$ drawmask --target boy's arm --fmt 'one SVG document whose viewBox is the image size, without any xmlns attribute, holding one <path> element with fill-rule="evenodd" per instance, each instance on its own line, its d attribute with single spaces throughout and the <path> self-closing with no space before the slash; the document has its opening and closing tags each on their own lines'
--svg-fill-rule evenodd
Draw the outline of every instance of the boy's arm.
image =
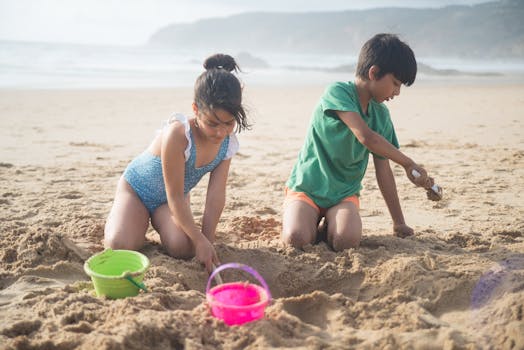
<svg viewBox="0 0 524 350">
<path fill-rule="evenodd" d="M 358 140 L 362 144 L 371 151 L 384 157 L 390 159 L 404 168 L 409 179 L 415 184 L 419 186 L 424 186 L 426 182 L 427 174 L 425 170 L 391 144 L 379 134 L 370 129 L 358 113 L 345 111 L 335 111 L 339 117 L 353 133 Z M 421 176 L 416 178 L 412 175 L 412 170 L 416 170 Z"/>
<path fill-rule="evenodd" d="M 373 156 L 377 181 L 379 187 L 387 206 L 393 221 L 395 235 L 403 238 L 408 236 L 413 235 L 413 231 L 410 227 L 406 225 L 400 204 L 397 191 L 396 184 L 388 159 L 383 159 Z"/>
</svg>

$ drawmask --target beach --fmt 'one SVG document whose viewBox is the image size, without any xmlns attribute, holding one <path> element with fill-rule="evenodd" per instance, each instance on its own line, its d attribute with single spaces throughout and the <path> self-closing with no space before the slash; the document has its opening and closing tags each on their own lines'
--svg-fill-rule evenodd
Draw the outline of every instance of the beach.
<svg viewBox="0 0 524 350">
<path fill-rule="evenodd" d="M 152 263 L 143 280 L 149 291 L 132 298 L 113 300 L 97 297 L 83 266 L 85 259 L 103 250 L 103 231 L 118 179 L 129 161 L 146 148 L 163 122 L 175 112 L 191 114 L 192 88 L 0 90 L 0 349 L 439 349 L 524 349 L 524 82 L 468 78 L 458 82 L 446 77 L 402 88 L 401 95 L 388 104 L 402 151 L 426 168 L 444 190 L 443 201 L 429 202 L 424 191 L 410 183 L 400 166 L 392 165 L 406 222 L 416 231 L 414 236 L 403 239 L 392 236 L 392 222 L 374 176 L 373 161 L 368 168 L 360 198 L 364 237 L 359 248 L 335 253 L 323 242 L 298 251 L 279 242 L 284 185 L 302 144 L 313 109 L 325 85 L 245 86 L 245 103 L 254 128 L 239 134 L 240 150 L 231 163 L 225 207 L 217 231 L 216 249 L 222 263 L 239 262 L 253 267 L 265 278 L 273 297 L 262 320 L 231 328 L 210 314 L 206 301 L 207 272 L 196 259 L 182 260 L 169 257 L 152 227 L 142 250 Z M 199 222 L 204 210 L 206 177 L 191 193 L 192 212 Z M 232 280 L 238 275 L 224 271 L 222 278 Z"/>
</svg>

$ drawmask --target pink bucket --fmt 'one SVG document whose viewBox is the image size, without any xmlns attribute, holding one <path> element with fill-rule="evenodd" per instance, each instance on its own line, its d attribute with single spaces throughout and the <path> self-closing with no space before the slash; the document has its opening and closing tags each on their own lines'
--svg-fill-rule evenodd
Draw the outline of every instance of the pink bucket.
<svg viewBox="0 0 524 350">
<path fill-rule="evenodd" d="M 216 318 L 221 319 L 228 325 L 239 325 L 263 318 L 265 310 L 271 299 L 271 295 L 267 284 L 257 271 L 246 265 L 235 263 L 229 263 L 220 266 L 212 272 L 208 280 L 206 291 L 206 298 L 212 314 Z M 229 268 L 234 268 L 243 270 L 254 276 L 262 285 L 251 284 L 247 282 L 237 282 L 220 284 L 210 289 L 211 282 L 219 272 Z"/>
</svg>

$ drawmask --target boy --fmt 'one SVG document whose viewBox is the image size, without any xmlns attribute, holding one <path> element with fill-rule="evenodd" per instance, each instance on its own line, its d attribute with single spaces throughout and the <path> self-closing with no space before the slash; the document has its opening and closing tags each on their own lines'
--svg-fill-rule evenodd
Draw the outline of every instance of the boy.
<svg viewBox="0 0 524 350">
<path fill-rule="evenodd" d="M 366 170 L 370 152 L 372 152 L 378 184 L 393 221 L 394 233 L 401 238 L 412 235 L 413 231 L 405 222 L 399 200 L 394 177 L 388 159 L 404 167 L 408 177 L 415 185 L 430 188 L 433 184 L 433 179 L 427 176 L 426 171 L 411 159 L 398 150 L 399 145 L 387 107 L 382 103 L 399 95 L 402 83 L 408 86 L 415 81 L 417 65 L 412 49 L 393 34 L 377 34 L 363 45 L 360 53 L 354 82 L 339 82 L 328 86 L 315 109 L 305 142 L 286 184 L 286 195 L 284 206 L 282 240 L 286 243 L 298 248 L 315 242 L 320 231 L 326 231 L 328 244 L 336 251 L 358 246 L 362 235 L 362 224 L 359 212 L 359 192 L 362 187 L 361 182 Z M 319 230 L 318 224 L 324 216 L 324 226 Z M 421 175 L 413 176 L 413 169 Z"/>
</svg>

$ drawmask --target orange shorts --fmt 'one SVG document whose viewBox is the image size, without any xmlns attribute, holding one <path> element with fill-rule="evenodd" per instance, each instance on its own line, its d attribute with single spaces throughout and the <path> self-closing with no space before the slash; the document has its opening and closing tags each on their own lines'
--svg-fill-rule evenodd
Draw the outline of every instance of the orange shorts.
<svg viewBox="0 0 524 350">
<path fill-rule="evenodd" d="M 315 209 L 319 214 L 324 215 L 327 208 L 322 208 L 316 205 L 312 199 L 307 195 L 303 192 L 297 192 L 293 191 L 286 187 L 285 192 L 284 207 L 290 202 L 298 200 L 306 203 Z M 354 204 L 360 210 L 360 203 L 358 195 L 352 195 L 342 199 L 340 202 L 350 202 Z"/>
</svg>

